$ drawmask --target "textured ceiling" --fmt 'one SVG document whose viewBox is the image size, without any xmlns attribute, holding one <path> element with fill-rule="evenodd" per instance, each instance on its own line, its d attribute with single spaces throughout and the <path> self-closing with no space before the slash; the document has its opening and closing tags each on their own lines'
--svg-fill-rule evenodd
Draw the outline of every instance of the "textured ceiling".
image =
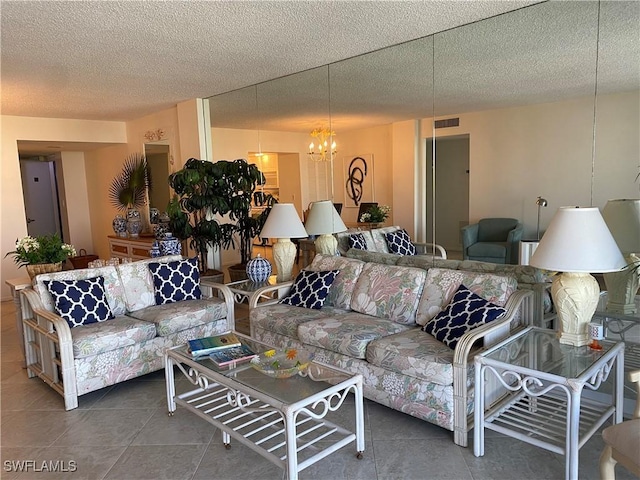
<svg viewBox="0 0 640 480">
<path fill-rule="evenodd" d="M 3 1 L 1 5 L 1 107 L 3 115 L 110 120 L 130 120 L 164 109 L 191 98 L 206 97 L 333 62 L 520 8 L 536 1 L 346 1 L 244 1 Z"/>
</svg>

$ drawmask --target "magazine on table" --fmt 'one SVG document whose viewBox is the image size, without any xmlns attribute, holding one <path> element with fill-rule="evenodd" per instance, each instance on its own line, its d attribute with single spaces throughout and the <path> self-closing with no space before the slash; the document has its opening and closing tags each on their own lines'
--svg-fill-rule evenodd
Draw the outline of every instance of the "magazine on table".
<svg viewBox="0 0 640 480">
<path fill-rule="evenodd" d="M 216 351 L 223 350 L 239 346 L 241 345 L 241 343 L 237 336 L 232 332 L 228 332 L 220 335 L 205 337 L 188 341 L 188 349 L 190 354 L 193 358 L 204 356 Z"/>
<path fill-rule="evenodd" d="M 257 356 L 247 345 L 242 344 L 239 346 L 213 352 L 209 354 L 209 358 L 219 367 L 224 367 L 234 363 L 240 363 L 251 359 Z"/>
</svg>

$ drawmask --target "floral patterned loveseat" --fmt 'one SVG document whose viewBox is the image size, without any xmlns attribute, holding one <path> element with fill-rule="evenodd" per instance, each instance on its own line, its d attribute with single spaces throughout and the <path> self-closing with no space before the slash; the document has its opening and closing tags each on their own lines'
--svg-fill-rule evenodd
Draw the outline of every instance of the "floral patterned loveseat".
<svg viewBox="0 0 640 480">
<path fill-rule="evenodd" d="M 164 368 L 164 349 L 184 343 L 189 339 L 213 335 L 234 329 L 234 306 L 232 292 L 225 285 L 201 286 L 202 298 L 156 305 L 154 284 L 149 267 L 150 262 L 165 263 L 181 261 L 183 257 L 176 255 L 99 268 L 74 270 L 38 275 L 34 280 L 32 289 L 22 290 L 22 306 L 27 368 L 29 377 L 39 377 L 63 396 L 66 410 L 78 407 L 78 396 Z M 67 320 L 55 313 L 54 300 L 45 283 L 53 280 L 64 281 L 92 280 L 100 277 L 104 290 L 104 297 L 114 318 L 71 328 Z"/>
<path fill-rule="evenodd" d="M 473 391 L 473 356 L 483 346 L 489 346 L 509 335 L 512 330 L 529 323 L 532 313 L 532 292 L 518 289 L 515 277 L 435 268 L 428 270 L 412 267 L 388 265 L 335 256 L 317 255 L 305 270 L 319 271 L 340 270 L 322 307 L 316 310 L 287 305 L 276 300 L 259 303 L 257 294 L 250 305 L 251 334 L 254 338 L 279 347 L 303 348 L 315 352 L 315 360 L 363 375 L 365 396 L 374 401 L 435 424 L 454 432 L 454 441 L 461 446 L 467 446 L 467 434 L 472 425 Z M 421 328 L 443 310 L 460 284 L 482 297 L 505 308 L 506 312 L 502 317 L 464 333 L 453 350 Z M 284 287 L 280 285 L 262 288 L 262 293 Z"/>
</svg>

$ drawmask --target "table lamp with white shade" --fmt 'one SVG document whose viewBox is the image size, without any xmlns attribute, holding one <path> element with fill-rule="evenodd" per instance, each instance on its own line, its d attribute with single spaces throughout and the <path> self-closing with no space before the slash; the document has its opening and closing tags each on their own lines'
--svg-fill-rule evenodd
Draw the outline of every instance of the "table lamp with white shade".
<svg viewBox="0 0 640 480">
<path fill-rule="evenodd" d="M 315 244 L 316 253 L 328 255 L 335 255 L 337 251 L 337 240 L 332 234 L 345 231 L 347 228 L 339 215 L 332 202 L 328 200 L 312 202 L 305 224 L 305 229 L 309 235 L 319 235 L 314 242 Z"/>
<path fill-rule="evenodd" d="M 532 266 L 560 273 L 554 277 L 551 292 L 560 324 L 560 343 L 581 346 L 589 344 L 588 326 L 596 309 L 599 298 L 599 285 L 591 274 L 618 271 L 626 265 L 625 261 L 598 208 L 594 207 L 560 207 L 554 216 L 539 245 L 530 260 Z"/>
<path fill-rule="evenodd" d="M 620 272 L 608 273 L 604 275 L 605 282 L 607 289 L 607 310 L 614 313 L 633 314 L 637 312 L 635 299 L 640 283 L 640 199 L 617 199 L 609 200 L 602 211 L 602 215 L 617 244 L 626 260 L 628 266 Z"/>
<path fill-rule="evenodd" d="M 271 210 L 260 233 L 260 238 L 274 238 L 278 240 L 273 246 L 273 257 L 277 272 L 277 281 L 280 282 L 291 280 L 293 267 L 296 256 L 296 246 L 291 242 L 290 238 L 306 238 L 308 235 L 293 204 L 289 203 L 278 203 L 273 205 Z"/>
</svg>

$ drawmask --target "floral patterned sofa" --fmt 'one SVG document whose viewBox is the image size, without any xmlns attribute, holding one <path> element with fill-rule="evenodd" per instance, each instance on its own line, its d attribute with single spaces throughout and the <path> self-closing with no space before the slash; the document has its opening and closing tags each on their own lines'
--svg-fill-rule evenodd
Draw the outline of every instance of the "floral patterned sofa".
<svg viewBox="0 0 640 480">
<path fill-rule="evenodd" d="M 176 255 L 99 268 L 74 270 L 39 275 L 34 279 L 33 288 L 22 291 L 22 305 L 27 367 L 29 377 L 39 377 L 63 396 L 66 410 L 78 407 L 78 396 L 164 368 L 164 349 L 184 343 L 189 339 L 213 335 L 234 329 L 233 297 L 231 291 L 223 285 L 205 287 L 199 284 L 203 297 L 156 305 L 156 293 L 149 263 L 154 262 L 170 265 L 182 261 L 182 256 Z M 102 277 L 104 297 L 114 318 L 71 327 L 69 322 L 56 313 L 55 301 L 47 287 L 47 282 L 57 280 L 60 285 L 76 284 L 83 280 L 94 281 Z M 198 283 L 198 275 L 193 275 Z"/>
<path fill-rule="evenodd" d="M 321 309 L 311 309 L 283 304 L 277 300 L 258 303 L 258 295 L 254 296 L 250 308 L 251 336 L 279 347 L 305 348 L 314 352 L 316 360 L 364 375 L 364 396 L 377 402 L 453 431 L 455 443 L 467 446 L 467 433 L 471 427 L 473 402 L 473 355 L 481 348 L 507 337 L 511 331 L 530 322 L 532 315 L 532 292 L 518 289 L 515 277 L 437 268 L 426 269 L 369 262 L 337 256 L 317 255 L 305 270 L 320 272 L 339 270 Z M 502 317 L 473 329 L 462 335 L 454 349 L 423 330 L 449 302 L 461 284 L 490 302 L 503 306 L 506 311 Z M 262 293 L 284 287 L 280 284 L 262 289 Z"/>
</svg>

